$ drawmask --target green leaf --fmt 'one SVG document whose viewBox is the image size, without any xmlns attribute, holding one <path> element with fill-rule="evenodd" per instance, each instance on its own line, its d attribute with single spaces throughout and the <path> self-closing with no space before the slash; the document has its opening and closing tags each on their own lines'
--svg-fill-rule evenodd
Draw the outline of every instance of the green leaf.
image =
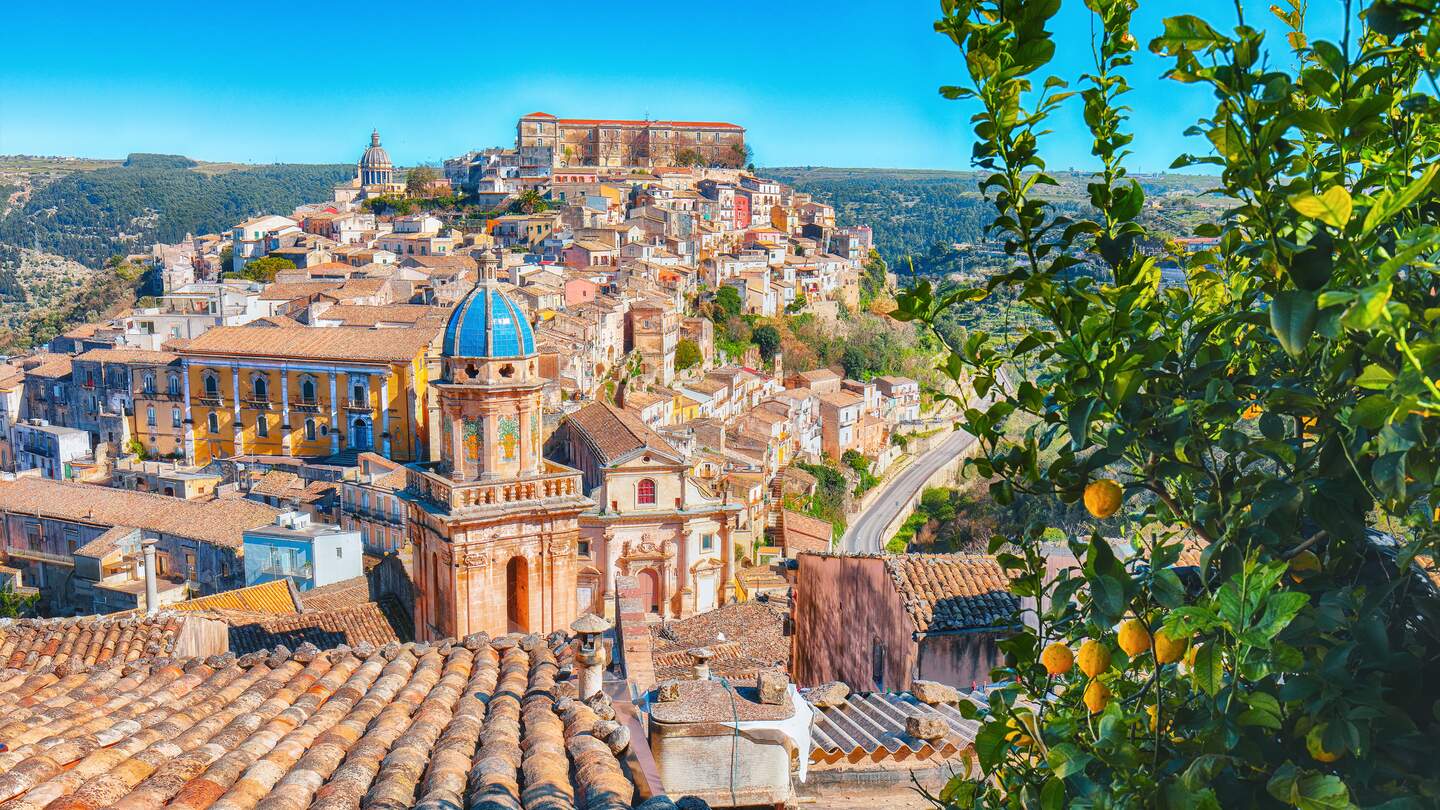
<svg viewBox="0 0 1440 810">
<path fill-rule="evenodd" d="M 977 734 L 974 743 L 974 747 L 982 768 L 987 773 L 992 772 L 996 766 L 1000 764 L 1009 746 L 1006 736 L 1008 732 L 1006 724 L 992 717 L 989 722 L 985 723 Z"/>
<path fill-rule="evenodd" d="M 1337 776 L 1299 769 L 1293 763 L 1287 762 L 1268 781 L 1266 787 L 1271 796 L 1284 803 L 1305 810 L 1343 810 L 1354 807 L 1345 784 Z"/>
<path fill-rule="evenodd" d="M 1387 189 L 1378 196 L 1368 212 L 1363 224 L 1362 232 L 1367 233 L 1412 205 L 1426 190 L 1434 180 L 1440 164 L 1432 164 L 1418 177 L 1413 180 L 1397 193 Z"/>
<path fill-rule="evenodd" d="M 1314 293 L 1300 290 L 1287 290 L 1277 294 L 1271 303 L 1270 310 L 1271 328 L 1284 350 L 1293 357 L 1300 357 L 1314 331 L 1317 320 L 1317 313 Z"/>
<path fill-rule="evenodd" d="M 1059 778 L 1049 778 L 1045 783 L 1041 791 L 1040 804 L 1042 810 L 1061 810 L 1065 807 L 1066 793 L 1063 781 Z"/>
<path fill-rule="evenodd" d="M 1342 231 L 1350 218 L 1353 208 L 1353 203 L 1350 193 L 1342 186 L 1336 185 L 1319 195 L 1307 191 L 1292 195 L 1289 199 L 1290 206 L 1303 215 L 1316 219 Z"/>
<path fill-rule="evenodd" d="M 1212 697 L 1219 693 L 1224 684 L 1223 658 L 1215 643 L 1205 643 L 1200 646 L 1196 653 L 1192 674 L 1196 687 Z"/>
<path fill-rule="evenodd" d="M 1089 754 L 1083 752 L 1075 745 L 1071 743 L 1063 743 L 1052 747 L 1048 751 L 1047 761 L 1051 769 L 1059 779 L 1066 779 L 1076 774 L 1082 773 L 1093 757 Z"/>
<path fill-rule="evenodd" d="M 1383 426 L 1395 409 L 1395 404 L 1390 397 L 1380 394 L 1373 394 L 1365 397 L 1358 402 L 1352 410 L 1348 422 L 1353 425 L 1373 430 Z"/>
<path fill-rule="evenodd" d="M 1372 390 L 1382 390 L 1389 387 L 1395 378 L 1393 373 L 1373 363 L 1366 366 L 1360 375 L 1356 378 L 1355 383 L 1359 387 Z"/>
</svg>

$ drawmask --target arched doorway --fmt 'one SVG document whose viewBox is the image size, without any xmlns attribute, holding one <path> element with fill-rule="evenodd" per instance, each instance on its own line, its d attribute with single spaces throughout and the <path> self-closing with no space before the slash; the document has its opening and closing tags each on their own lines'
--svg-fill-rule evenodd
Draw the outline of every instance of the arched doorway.
<svg viewBox="0 0 1440 810">
<path fill-rule="evenodd" d="M 639 572 L 638 581 L 641 591 L 642 603 L 648 613 L 659 613 L 659 595 L 660 591 L 659 578 L 654 569 L 646 568 Z"/>
<path fill-rule="evenodd" d="M 361 418 L 357 418 L 352 422 L 351 443 L 352 448 L 359 450 L 365 450 L 371 447 L 370 425 L 367 419 Z"/>
<path fill-rule="evenodd" d="M 506 568 L 506 593 L 508 628 L 510 632 L 528 633 L 530 628 L 529 611 L 529 587 L 528 564 L 524 557 L 516 556 L 509 561 Z"/>
</svg>

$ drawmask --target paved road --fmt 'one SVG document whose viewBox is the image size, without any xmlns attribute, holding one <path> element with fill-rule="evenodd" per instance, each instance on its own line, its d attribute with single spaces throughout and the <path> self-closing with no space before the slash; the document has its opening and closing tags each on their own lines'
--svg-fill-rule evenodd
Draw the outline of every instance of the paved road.
<svg viewBox="0 0 1440 810">
<path fill-rule="evenodd" d="M 974 437 L 962 430 L 957 430 L 941 443 L 914 461 L 887 484 L 874 502 L 847 530 L 842 539 L 843 548 L 850 552 L 879 552 L 889 537 L 880 537 L 885 529 L 897 516 L 908 501 L 937 470 L 973 443 Z"/>
</svg>

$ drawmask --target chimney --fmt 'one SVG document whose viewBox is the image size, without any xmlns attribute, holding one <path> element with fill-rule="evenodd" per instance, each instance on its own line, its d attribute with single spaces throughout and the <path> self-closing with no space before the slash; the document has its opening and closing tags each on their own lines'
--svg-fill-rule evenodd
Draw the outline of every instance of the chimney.
<svg viewBox="0 0 1440 810">
<path fill-rule="evenodd" d="M 611 623 L 596 614 L 587 612 L 579 617 L 571 626 L 571 630 L 577 634 L 575 662 L 578 670 L 578 687 L 579 697 L 583 702 L 588 700 L 601 692 L 604 672 L 607 662 L 607 654 L 602 635 L 611 628 Z"/>
<path fill-rule="evenodd" d="M 156 578 L 156 539 L 150 538 L 142 541 L 141 545 L 143 554 L 146 602 L 146 614 L 154 614 L 159 610 L 158 597 L 158 590 Z"/>
<path fill-rule="evenodd" d="M 694 668 L 693 672 L 695 680 L 708 680 L 710 676 L 709 660 L 715 655 L 710 649 L 703 647 L 689 649 L 687 653 L 691 656 Z"/>
</svg>

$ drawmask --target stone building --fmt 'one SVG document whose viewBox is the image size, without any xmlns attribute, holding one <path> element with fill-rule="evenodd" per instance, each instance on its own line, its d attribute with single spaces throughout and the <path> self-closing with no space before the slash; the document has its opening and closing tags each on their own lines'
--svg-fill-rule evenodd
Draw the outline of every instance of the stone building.
<svg viewBox="0 0 1440 810">
<path fill-rule="evenodd" d="M 547 460 L 542 456 L 542 378 L 531 326 L 497 284 L 497 258 L 486 254 L 481 267 L 481 281 L 454 310 L 442 338 L 442 379 L 434 385 L 439 411 L 439 435 L 432 463 L 411 465 L 407 489 L 414 560 L 416 631 L 419 639 L 461 636 L 481 630 L 497 635 L 512 631 L 548 633 L 566 628 L 578 615 L 576 596 L 577 516 L 592 504 L 583 496 L 579 471 Z"/>
<path fill-rule="evenodd" d="M 517 123 L 517 149 L 523 154 L 534 155 L 537 161 L 549 160 L 551 166 L 644 167 L 662 167 L 675 165 L 677 156 L 688 150 L 699 154 L 705 162 L 714 165 L 743 166 L 746 158 L 743 126 L 723 122 L 670 121 L 560 118 L 545 112 L 535 112 L 521 117 Z"/>
<path fill-rule="evenodd" d="M 1009 577 L 992 556 L 953 554 L 857 555 L 800 553 L 794 571 L 794 626 L 791 672 L 797 683 L 807 687 L 838 680 L 857 690 L 908 690 L 920 678 L 970 689 L 990 682 L 990 671 L 1004 660 L 995 642 L 1014 631 L 1013 617 L 1021 602 L 1009 589 Z"/>
<path fill-rule="evenodd" d="M 213 328 L 178 351 L 183 368 L 187 457 L 197 465 L 241 454 L 299 457 L 323 457 L 371 450 L 404 462 L 423 458 L 426 434 L 426 354 L 439 329 L 428 327 L 373 329 L 357 327 L 245 327 Z"/>
<path fill-rule="evenodd" d="M 734 553 L 732 533 L 743 505 L 729 502 L 691 474 L 692 462 L 636 416 L 598 401 L 570 415 L 552 438 L 553 453 L 582 471 L 585 490 L 597 505 L 580 516 L 579 587 L 583 610 L 605 611 L 617 577 L 634 576 L 639 582 L 643 610 L 663 618 L 678 618 L 709 610 L 731 601 Z"/>
</svg>

